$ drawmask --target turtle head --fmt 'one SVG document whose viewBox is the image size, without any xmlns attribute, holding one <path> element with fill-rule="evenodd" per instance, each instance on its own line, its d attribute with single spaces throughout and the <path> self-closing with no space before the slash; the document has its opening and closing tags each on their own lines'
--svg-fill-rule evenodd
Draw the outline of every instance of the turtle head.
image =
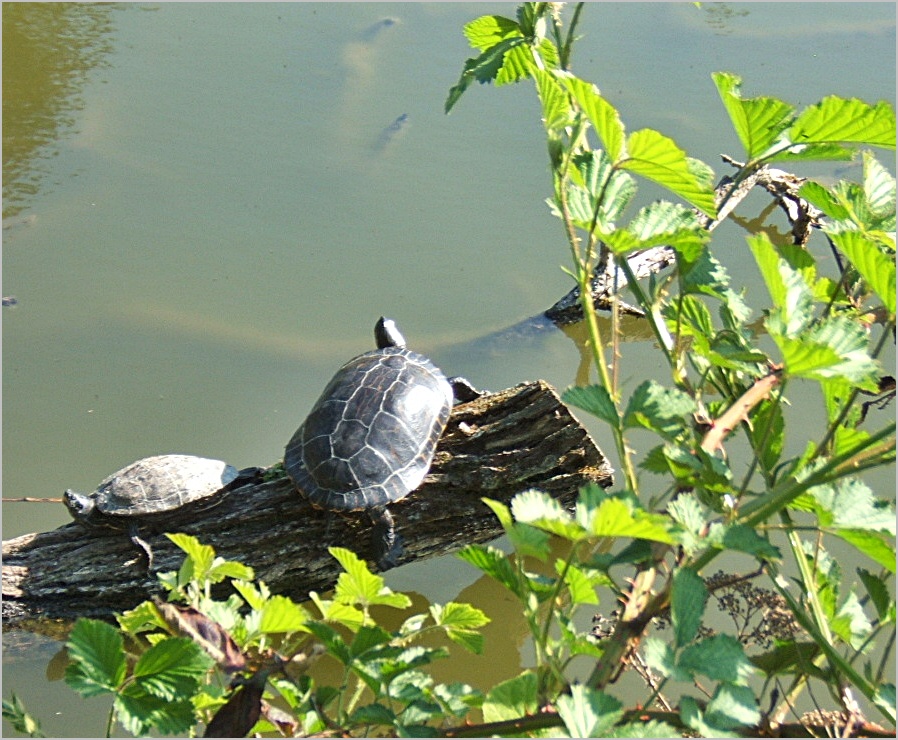
<svg viewBox="0 0 898 740">
<path fill-rule="evenodd" d="M 72 517 L 77 521 L 83 522 L 89 520 L 95 508 L 95 502 L 93 497 L 68 489 L 64 493 L 63 500 Z"/>
<path fill-rule="evenodd" d="M 395 322 L 391 319 L 380 317 L 375 326 L 375 337 L 377 347 L 381 349 L 388 347 L 405 347 L 406 343 L 405 339 L 398 329 Z"/>
</svg>

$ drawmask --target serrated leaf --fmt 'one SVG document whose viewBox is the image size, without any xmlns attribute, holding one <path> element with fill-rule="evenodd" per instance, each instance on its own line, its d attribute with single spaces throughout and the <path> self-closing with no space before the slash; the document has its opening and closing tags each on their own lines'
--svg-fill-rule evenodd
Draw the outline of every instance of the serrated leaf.
<svg viewBox="0 0 898 740">
<path fill-rule="evenodd" d="M 820 210 L 829 218 L 835 220 L 846 220 L 850 218 L 850 214 L 843 204 L 842 205 L 832 192 L 819 183 L 809 180 L 799 188 L 798 195 Z"/>
<path fill-rule="evenodd" d="M 691 681 L 691 673 L 681 670 L 677 664 L 673 646 L 657 637 L 650 637 L 643 640 L 643 652 L 648 666 L 662 675 L 677 681 Z"/>
<path fill-rule="evenodd" d="M 136 737 L 145 737 L 154 729 L 163 734 L 178 736 L 184 736 L 196 725 L 196 714 L 192 702 L 188 700 L 169 701 L 145 693 L 135 686 L 129 686 L 126 691 L 118 695 L 115 699 L 113 705 L 117 721 L 129 732 Z"/>
<path fill-rule="evenodd" d="M 361 706 L 354 710 L 350 716 L 349 720 L 351 724 L 372 725 L 381 725 L 392 726 L 396 718 L 395 713 L 387 707 L 379 703 L 375 703 Z"/>
<path fill-rule="evenodd" d="M 522 587 L 518 580 L 517 575 L 506 554 L 492 546 L 469 545 L 459 550 L 456 556 L 477 568 L 497 581 L 518 596 L 522 596 Z"/>
<path fill-rule="evenodd" d="M 261 611 L 260 631 L 264 633 L 286 633 L 302 630 L 309 617 L 307 612 L 300 606 L 287 597 L 276 595 L 271 597 L 263 607 Z"/>
<path fill-rule="evenodd" d="M 749 159 L 753 159 L 770 149 L 779 136 L 794 120 L 794 108 L 785 102 L 769 97 L 758 97 L 746 99 L 741 97 L 741 78 L 733 74 L 721 72 L 711 74 L 735 131 Z"/>
<path fill-rule="evenodd" d="M 778 548 L 771 544 L 767 538 L 762 536 L 754 528 L 740 524 L 724 525 L 722 536 L 719 541 L 721 547 L 747 553 L 759 559 L 776 560 L 781 558 L 781 554 Z"/>
<path fill-rule="evenodd" d="M 597 605 L 599 601 L 597 590 L 599 585 L 612 585 L 607 575 L 598 570 L 584 569 L 573 563 L 568 564 L 565 568 L 566 561 L 559 559 L 556 563 L 556 572 L 559 576 L 563 576 L 570 595 L 571 604 L 592 604 Z"/>
<path fill-rule="evenodd" d="M 603 234 L 603 240 L 616 255 L 625 255 L 633 251 L 660 246 L 669 246 L 678 252 L 682 260 L 691 263 L 697 259 L 710 235 L 699 223 L 694 211 L 681 205 L 663 201 L 657 201 L 641 209 L 624 230 L 619 230 Z"/>
<path fill-rule="evenodd" d="M 894 150 L 896 145 L 896 127 L 894 110 L 885 100 L 872 105 L 855 98 L 846 99 L 832 95 L 803 110 L 789 130 L 789 138 L 797 144 L 808 143 L 862 144 L 882 147 Z"/>
<path fill-rule="evenodd" d="M 611 424 L 613 428 L 619 428 L 620 420 L 617 410 L 613 401 L 605 388 L 599 385 L 591 385 L 587 386 L 573 386 L 564 391 L 561 398 L 563 402 L 584 410 L 592 414 L 598 418 Z"/>
<path fill-rule="evenodd" d="M 67 684 L 83 696 L 92 696 L 104 693 L 115 692 L 125 679 L 126 667 L 122 636 L 114 627 L 99 620 L 87 619 L 79 619 L 69 636 L 66 645 L 71 663 L 67 666 L 65 679 Z"/>
<path fill-rule="evenodd" d="M 684 417 L 696 411 L 695 401 L 685 393 L 676 389 L 665 388 L 655 381 L 651 380 L 642 383 L 635 389 L 628 402 L 623 420 L 624 427 L 645 427 L 669 436 L 677 435 L 682 429 Z"/>
<path fill-rule="evenodd" d="M 535 713 L 538 709 L 538 696 L 537 692 L 538 682 L 536 674 L 530 671 L 526 671 L 516 677 L 498 684 L 487 693 L 482 706 L 483 718 L 485 722 L 494 722 L 513 719 Z"/>
<path fill-rule="evenodd" d="M 812 495 L 816 504 L 816 510 L 822 526 L 843 529 L 868 530 L 886 532 L 894 536 L 896 532 L 895 510 L 885 502 L 878 502 L 874 497 L 872 490 L 859 478 L 843 478 L 833 483 L 810 488 L 808 492 Z"/>
<path fill-rule="evenodd" d="M 870 152 L 863 151 L 863 185 L 867 203 L 871 212 L 878 217 L 890 217 L 894 222 L 896 206 L 896 179 L 891 174 Z"/>
<path fill-rule="evenodd" d="M 365 607 L 376 605 L 390 606 L 396 608 L 407 608 L 412 603 L 406 595 L 394 592 L 385 585 L 383 577 L 373 574 L 364 561 L 348 549 L 330 546 L 329 551 L 340 563 L 344 570 L 338 578 L 335 590 L 335 599 L 348 604 L 355 604 Z"/>
<path fill-rule="evenodd" d="M 604 737 L 607 733 L 624 714 L 621 703 L 616 699 L 602 692 L 580 684 L 570 686 L 570 693 L 560 695 L 556 703 L 558 712 L 570 736 L 576 738 Z"/>
<path fill-rule="evenodd" d="M 490 622 L 489 618 L 480 610 L 468 604 L 450 602 L 443 606 L 437 604 L 431 605 L 430 610 L 436 624 L 445 628 L 448 637 L 471 652 L 477 654 L 482 653 L 484 638 L 476 630 Z"/>
<path fill-rule="evenodd" d="M 881 621 L 886 621 L 891 610 L 894 609 L 889 591 L 883 580 L 863 568 L 858 568 L 857 572 L 861 579 L 877 611 L 877 615 Z"/>
<path fill-rule="evenodd" d="M 701 641 L 684 649 L 680 655 L 677 664 L 680 669 L 693 673 L 700 673 L 714 680 L 726 682 L 737 685 L 746 685 L 748 679 L 754 672 L 754 668 L 746 656 L 743 648 L 736 638 L 729 635 L 719 634 Z"/>
<path fill-rule="evenodd" d="M 860 274 L 869 287 L 873 290 L 891 315 L 896 315 L 896 270 L 895 255 L 888 256 L 878 249 L 877 244 L 856 231 L 844 231 L 839 233 L 831 233 L 830 237 L 838 249 L 843 252 Z"/>
<path fill-rule="evenodd" d="M 884 537 L 868 530 L 844 529 L 828 529 L 827 532 L 834 535 L 847 542 L 878 564 L 890 572 L 895 573 L 896 563 L 896 553 L 894 547 L 886 541 Z"/>
<path fill-rule="evenodd" d="M 752 689 L 746 686 L 738 686 L 722 683 L 718 687 L 705 709 L 704 718 L 706 723 L 710 726 L 725 730 L 735 730 L 741 728 L 753 727 L 760 721 L 761 715 Z"/>
<path fill-rule="evenodd" d="M 708 592 L 704 582 L 692 568 L 680 568 L 674 573 L 673 586 L 671 594 L 671 620 L 675 635 L 675 639 L 677 647 L 683 647 L 691 642 L 698 633 L 708 596 Z"/>
<path fill-rule="evenodd" d="M 642 129 L 631 134 L 627 139 L 626 147 L 627 155 L 620 163 L 621 167 L 654 181 L 690 203 L 711 218 L 716 218 L 715 194 L 709 178 L 697 176 L 695 166 L 673 140 L 652 129 Z"/>
<path fill-rule="evenodd" d="M 202 544 L 197 538 L 183 533 L 167 533 L 165 536 L 184 552 L 193 563 L 192 577 L 199 580 L 203 579 L 211 566 L 215 557 L 215 551 L 211 546 Z"/>
<path fill-rule="evenodd" d="M 213 665 L 213 661 L 192 639 L 171 637 L 164 640 L 151 647 L 141 655 L 134 667 L 133 675 L 136 682 L 146 693 L 168 701 L 174 701 L 185 696 L 191 696 L 195 691 L 200 679 Z"/>
<path fill-rule="evenodd" d="M 807 346 L 803 349 L 799 347 L 796 339 L 782 337 L 771 331 L 772 336 L 780 347 L 786 366 L 786 372 L 792 375 L 823 380 L 842 379 L 862 388 L 873 391 L 878 389 L 879 366 L 869 355 L 867 350 L 868 340 L 867 333 L 861 324 L 841 315 L 835 315 L 817 323 L 803 334 L 802 340 Z"/>
<path fill-rule="evenodd" d="M 562 82 L 581 109 L 586 114 L 611 160 L 615 162 L 624 154 L 623 150 L 625 130 L 617 110 L 606 99 L 602 97 L 598 89 L 592 84 L 575 77 L 565 77 Z"/>
<path fill-rule="evenodd" d="M 511 501 L 511 512 L 518 523 L 528 524 L 574 542 L 581 540 L 588 536 L 588 532 L 574 520 L 570 513 L 555 499 L 543 492 L 532 489 L 516 495 Z"/>
<path fill-rule="evenodd" d="M 495 15 L 486 15 L 478 18 L 464 25 L 463 32 L 472 47 L 480 51 L 486 51 L 501 41 L 517 37 L 524 37 L 517 21 L 506 17 Z"/>
<path fill-rule="evenodd" d="M 544 70 L 534 70 L 534 76 L 538 94 L 542 107 L 544 125 L 547 131 L 556 131 L 564 128 L 571 123 L 571 117 L 570 104 L 568 96 L 555 77 Z"/>
<path fill-rule="evenodd" d="M 608 498 L 592 514 L 590 528 L 593 535 L 599 537 L 623 537 L 644 539 L 672 544 L 677 541 L 669 520 L 658 514 L 652 514 L 639 510 L 633 511 L 625 501 L 617 498 Z"/>
<path fill-rule="evenodd" d="M 766 653 L 750 657 L 751 662 L 768 676 L 795 673 L 801 673 L 809 670 L 816 673 L 818 678 L 826 679 L 825 675 L 815 666 L 813 662 L 820 653 L 820 647 L 814 642 L 790 642 L 779 644 L 772 650 Z"/>
<path fill-rule="evenodd" d="M 468 59 L 465 63 L 463 70 L 458 82 L 450 90 L 443 110 L 448 114 L 461 96 L 473 82 L 487 83 L 495 80 L 501 71 L 505 56 L 508 51 L 521 44 L 525 43 L 525 39 L 521 38 L 506 38 L 494 45 L 475 58 Z"/>
</svg>

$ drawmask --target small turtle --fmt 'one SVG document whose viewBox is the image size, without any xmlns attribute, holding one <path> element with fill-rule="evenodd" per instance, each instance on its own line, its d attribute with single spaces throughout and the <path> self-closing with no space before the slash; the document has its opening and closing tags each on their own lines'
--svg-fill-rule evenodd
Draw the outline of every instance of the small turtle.
<svg viewBox="0 0 898 740">
<path fill-rule="evenodd" d="M 114 473 L 102 481 L 94 492 L 87 494 L 78 493 L 70 489 L 64 492 L 64 502 L 74 520 L 89 528 L 110 528 L 127 530 L 132 541 L 147 554 L 148 569 L 152 569 L 153 555 L 148 544 L 138 535 L 141 524 L 164 524 L 186 514 L 181 508 L 190 504 L 190 511 L 195 512 L 217 503 L 214 495 L 257 480 L 261 471 L 257 468 L 249 468 L 241 471 L 221 461 L 186 455 L 161 455 L 141 459 Z"/>
<path fill-rule="evenodd" d="M 467 401 L 482 395 L 462 378 L 449 379 L 427 358 L 406 348 L 404 339 L 393 321 L 381 317 L 374 328 L 377 348 L 348 361 L 331 379 L 310 413 L 285 447 L 285 469 L 300 492 L 316 507 L 335 512 L 366 511 L 375 525 L 372 537 L 377 561 L 382 570 L 396 565 L 403 548 L 395 532 L 393 519 L 386 506 L 407 496 L 420 485 L 429 470 L 440 437 L 448 421 L 454 400 Z"/>
</svg>

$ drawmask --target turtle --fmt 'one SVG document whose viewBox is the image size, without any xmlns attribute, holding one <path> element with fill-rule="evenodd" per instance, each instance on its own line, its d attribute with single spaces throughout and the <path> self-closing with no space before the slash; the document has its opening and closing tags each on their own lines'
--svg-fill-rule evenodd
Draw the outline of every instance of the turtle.
<svg viewBox="0 0 898 740">
<path fill-rule="evenodd" d="M 375 326 L 376 349 L 357 356 L 342 366 L 328 383 L 309 414 L 285 447 L 285 469 L 296 488 L 317 508 L 335 512 L 366 511 L 373 524 L 372 539 L 377 565 L 383 570 L 395 566 L 402 552 L 401 538 L 396 535 L 393 518 L 386 506 L 404 498 L 421 484 L 432 463 L 437 444 L 445 428 L 455 401 L 470 401 L 482 394 L 463 378 L 446 378 L 430 359 L 405 347 L 407 343 L 393 320 L 380 317 Z"/>
<path fill-rule="evenodd" d="M 188 455 L 168 454 L 143 458 L 121 469 L 104 479 L 93 492 L 86 494 L 66 489 L 63 500 L 73 519 L 88 528 L 108 528 L 126 530 L 132 542 L 143 550 L 147 557 L 148 570 L 152 568 L 153 554 L 148 544 L 139 535 L 139 527 L 144 524 L 163 524 L 187 514 L 182 509 L 189 504 L 192 513 L 220 502 L 214 498 L 218 494 L 258 479 L 261 473 L 260 468 L 250 468 L 240 471 L 223 461 Z"/>
</svg>

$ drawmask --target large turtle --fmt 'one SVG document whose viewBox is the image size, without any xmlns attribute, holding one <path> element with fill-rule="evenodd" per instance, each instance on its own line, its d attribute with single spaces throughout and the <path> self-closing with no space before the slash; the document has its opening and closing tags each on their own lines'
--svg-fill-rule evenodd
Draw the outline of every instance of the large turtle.
<svg viewBox="0 0 898 740">
<path fill-rule="evenodd" d="M 406 342 L 393 321 L 381 317 L 374 328 L 377 348 L 354 358 L 340 368 L 325 388 L 310 413 L 285 447 L 285 469 L 300 492 L 316 507 L 335 512 L 366 511 L 375 525 L 372 537 L 377 562 L 382 570 L 396 565 L 403 548 L 387 505 L 403 498 L 420 485 L 429 470 L 440 437 L 448 420 L 455 398 L 467 401 L 480 394 L 463 378 L 448 379 L 428 358 L 406 348 Z"/>
<path fill-rule="evenodd" d="M 101 482 L 95 491 L 85 495 L 69 489 L 64 492 L 64 503 L 75 520 L 88 528 L 109 528 L 127 530 L 132 541 L 147 554 L 148 568 L 152 568 L 153 556 L 149 546 L 139 535 L 140 526 L 147 523 L 156 526 L 170 522 L 186 514 L 181 508 L 188 506 L 193 513 L 219 502 L 214 496 L 226 490 L 235 488 L 257 479 L 260 473 L 259 468 L 250 468 L 240 471 L 222 461 L 187 455 L 161 455 L 141 459 L 112 474 Z"/>
</svg>

